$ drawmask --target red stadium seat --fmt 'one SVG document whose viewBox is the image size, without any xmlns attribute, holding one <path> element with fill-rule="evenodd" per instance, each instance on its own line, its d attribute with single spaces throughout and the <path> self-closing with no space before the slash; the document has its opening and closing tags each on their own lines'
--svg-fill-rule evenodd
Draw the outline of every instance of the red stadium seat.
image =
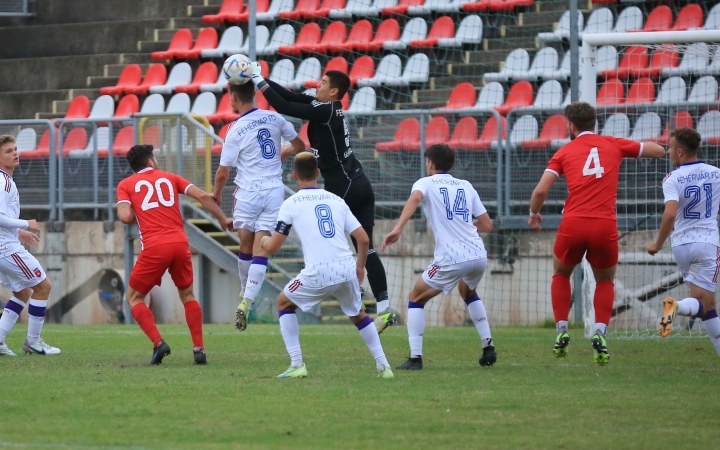
<svg viewBox="0 0 720 450">
<path fill-rule="evenodd" d="M 532 85 L 527 81 L 519 81 L 512 85 L 503 105 L 494 107 L 500 114 L 504 116 L 511 110 L 515 108 L 532 105 L 534 99 L 534 95 Z"/>
<path fill-rule="evenodd" d="M 45 130 L 35 150 L 28 150 L 20 152 L 20 159 L 34 159 L 45 158 L 49 157 L 50 147 L 50 130 Z M 60 130 L 56 129 L 55 145 L 57 145 L 59 141 L 59 131 Z"/>
<path fill-rule="evenodd" d="M 200 57 L 202 50 L 216 48 L 218 44 L 218 36 L 217 32 L 214 28 L 208 27 L 201 30 L 198 35 L 193 47 L 187 51 L 177 51 L 175 54 L 175 58 L 182 59 L 195 59 Z"/>
<path fill-rule="evenodd" d="M 263 60 L 259 60 L 258 62 L 261 67 L 261 74 L 264 78 L 268 78 L 270 74 L 270 71 L 269 66 L 267 62 Z"/>
<path fill-rule="evenodd" d="M 485 11 L 502 12 L 512 11 L 516 8 L 524 6 L 532 6 L 532 0 L 478 0 L 474 2 L 469 2 L 462 5 L 462 11 L 469 12 L 481 12 Z"/>
<path fill-rule="evenodd" d="M 140 108 L 139 98 L 134 94 L 130 94 L 122 97 L 119 102 L 113 117 L 128 117 L 132 114 L 139 112 Z"/>
<path fill-rule="evenodd" d="M 332 9 L 336 9 L 340 10 L 345 8 L 345 0 L 323 0 L 322 4 L 319 8 L 305 16 L 307 19 L 327 17 Z"/>
<path fill-rule="evenodd" d="M 141 83 L 142 77 L 142 72 L 140 66 L 136 64 L 130 64 L 124 68 L 120 75 L 117 85 L 104 87 L 99 90 L 102 95 L 122 95 L 127 87 L 132 87 L 137 86 Z"/>
<path fill-rule="evenodd" d="M 62 151 L 64 156 L 68 155 L 70 151 L 75 150 L 84 150 L 87 146 L 87 133 L 85 129 L 80 127 L 78 127 L 70 130 L 66 137 L 64 138 L 63 142 Z"/>
<path fill-rule="evenodd" d="M 673 122 L 673 129 L 681 128 L 686 127 L 694 128 L 694 122 L 692 117 L 689 112 L 685 111 L 679 111 L 674 114 L 672 122 Z M 667 145 L 669 141 L 671 131 L 670 128 L 670 121 L 668 121 L 664 130 L 661 136 L 655 140 L 658 144 Z"/>
<path fill-rule="evenodd" d="M 311 148 L 311 147 L 308 136 L 308 123 L 310 122 L 305 122 L 301 127 L 299 131 L 298 130 L 298 135 L 304 143 L 307 149 Z"/>
<path fill-rule="evenodd" d="M 290 46 L 281 46 L 278 51 L 278 53 L 289 55 L 298 55 L 307 48 L 316 44 L 320 41 L 321 33 L 322 33 L 320 27 L 317 23 L 306 23 L 301 29 L 294 45 Z"/>
<path fill-rule="evenodd" d="M 373 36 L 372 25 L 369 21 L 363 19 L 355 23 L 350 30 L 347 39 L 344 43 L 329 45 L 327 51 L 334 52 L 350 51 L 354 50 L 356 45 L 361 44 L 359 45 L 370 43 Z"/>
<path fill-rule="evenodd" d="M 87 96 L 79 96 L 74 98 L 70 104 L 66 113 L 64 117 L 66 119 L 83 119 L 88 117 L 90 112 L 90 102 Z"/>
<path fill-rule="evenodd" d="M 167 50 L 165 51 L 152 52 L 151 57 L 154 60 L 162 60 L 174 58 L 177 53 L 189 51 L 192 47 L 193 41 L 192 34 L 189 29 L 179 29 L 173 36 Z"/>
<path fill-rule="evenodd" d="M 347 37 L 347 31 L 345 23 L 341 21 L 337 21 L 329 23 L 319 43 L 312 45 L 305 46 L 302 50 L 309 52 L 325 53 L 330 49 L 338 46 L 342 46 L 345 42 Z"/>
<path fill-rule="evenodd" d="M 465 148 L 472 148 L 477 138 L 478 127 L 476 119 L 473 117 L 464 117 L 458 121 L 454 128 L 452 136 L 448 143 L 449 146 L 456 149 Z"/>
<path fill-rule="evenodd" d="M 453 109 L 468 108 L 475 105 L 477 94 L 474 87 L 471 83 L 463 82 L 465 83 L 459 83 L 451 92 L 447 103 L 445 107 L 437 108 L 438 109 Z"/>
<path fill-rule="evenodd" d="M 237 21 L 237 17 L 244 12 L 245 9 L 244 0 L 223 0 L 219 13 L 214 15 L 205 15 L 201 18 L 203 23 L 216 23 L 233 22 Z"/>
<path fill-rule="evenodd" d="M 349 93 L 346 93 L 341 100 L 342 108 L 342 110 L 348 110 L 350 102 L 350 100 Z"/>
<path fill-rule="evenodd" d="M 234 113 L 230 104 L 230 98 L 229 93 L 225 93 L 221 99 L 216 112 L 217 113 L 206 116 L 209 122 L 213 124 L 224 122 L 229 122 L 233 120 L 239 116 L 238 114 Z"/>
<path fill-rule="evenodd" d="M 351 87 L 357 85 L 357 81 L 361 79 L 372 78 L 374 74 L 375 70 L 374 60 L 369 55 L 364 55 L 357 58 L 352 65 L 350 69 L 349 77 L 351 82 Z"/>
<path fill-rule="evenodd" d="M 338 56 L 330 60 L 323 71 L 321 78 L 330 70 L 334 70 L 342 72 L 347 74 L 348 68 L 348 64 L 346 59 L 342 56 Z M 318 86 L 320 80 L 312 80 L 310 81 L 306 81 L 303 85 L 307 88 L 314 88 Z"/>
<path fill-rule="evenodd" d="M 611 105 L 618 105 L 624 103 L 625 91 L 624 84 L 616 78 L 610 78 L 599 88 L 597 96 L 596 103 L 598 106 Z"/>
<path fill-rule="evenodd" d="M 258 109 L 269 110 L 271 109 L 269 103 L 262 93 L 261 91 L 256 91 L 255 95 L 256 101 L 256 105 Z"/>
<path fill-rule="evenodd" d="M 538 138 L 528 141 L 526 141 L 521 144 L 523 148 L 539 150 L 545 149 L 550 145 L 553 140 L 565 139 L 568 138 L 567 121 L 562 114 L 555 114 L 548 118 L 545 122 Z"/>
<path fill-rule="evenodd" d="M 383 8 L 381 11 L 381 15 L 406 15 L 409 7 L 412 6 L 420 6 L 424 4 L 425 0 L 400 0 L 397 5 Z"/>
<path fill-rule="evenodd" d="M 601 76 L 605 78 L 625 78 L 629 76 L 633 70 L 644 69 L 648 67 L 649 59 L 647 48 L 640 46 L 632 46 L 627 48 L 617 68 L 610 70 L 606 70 L 601 73 Z"/>
<path fill-rule="evenodd" d="M 495 116 L 491 116 L 486 122 L 480 137 L 470 145 L 467 148 L 471 150 L 488 150 L 492 145 L 498 141 L 498 124 Z M 502 131 L 502 138 L 506 139 L 506 120 L 503 116 L 501 121 Z"/>
<path fill-rule="evenodd" d="M 652 10 L 648 16 L 642 31 L 646 32 L 667 31 L 671 29 L 673 18 L 672 10 L 666 5 L 661 5 Z"/>
<path fill-rule="evenodd" d="M 321 0 L 298 0 L 293 11 L 283 11 L 278 13 L 278 18 L 282 19 L 297 20 L 307 17 L 313 17 L 310 15 L 320 8 Z"/>
<path fill-rule="evenodd" d="M 434 47 L 438 45 L 440 39 L 451 38 L 455 36 L 455 28 L 453 19 L 448 16 L 441 16 L 433 24 L 426 39 L 418 40 L 414 40 L 410 42 L 411 47 L 419 48 L 428 47 Z"/>
<path fill-rule="evenodd" d="M 256 0 L 256 13 L 265 13 L 269 10 L 270 4 L 270 0 Z M 244 12 L 238 14 L 231 17 L 228 21 L 233 22 L 248 22 L 249 18 L 249 13 L 248 8 L 245 8 Z"/>
<path fill-rule="evenodd" d="M 113 154 L 116 156 L 126 156 L 129 151 L 135 144 L 135 132 L 133 126 L 126 126 L 121 129 L 113 141 Z M 103 150 L 98 150 L 98 156 L 107 156 L 107 151 Z"/>
<path fill-rule="evenodd" d="M 400 36 L 400 26 L 396 19 L 387 19 L 380 24 L 372 40 L 365 43 L 359 43 L 354 45 L 354 50 L 360 52 L 370 52 L 382 50 L 383 44 L 387 41 L 392 41 L 399 40 Z"/>
<path fill-rule="evenodd" d="M 654 82 L 649 78 L 639 78 L 629 88 L 627 96 L 625 100 L 625 104 L 637 104 L 652 103 L 655 99 L 656 94 Z"/>
<path fill-rule="evenodd" d="M 701 6 L 697 4 L 689 4 L 682 8 L 679 13 L 674 25 L 670 31 L 684 31 L 689 29 L 702 28 L 703 24 L 703 11 Z"/>
<path fill-rule="evenodd" d="M 593 0 L 593 5 L 609 5 L 616 4 L 618 0 Z"/>
<path fill-rule="evenodd" d="M 221 139 L 225 140 L 230 124 L 231 123 L 225 123 L 221 128 L 218 133 L 218 135 Z M 214 143 L 211 149 L 211 154 L 215 155 L 219 155 L 221 153 L 222 149 L 222 144 L 214 141 Z"/>
<path fill-rule="evenodd" d="M 175 93 L 180 93 L 197 94 L 202 84 L 213 84 L 218 77 L 218 69 L 216 64 L 212 62 L 205 62 L 199 66 L 195 73 L 194 77 L 191 83 L 186 85 L 180 85 L 175 88 Z"/>
<path fill-rule="evenodd" d="M 124 90 L 126 94 L 147 95 L 150 87 L 160 85 L 164 85 L 167 79 L 167 68 L 162 64 L 153 64 L 148 70 L 143 80 L 139 85 L 132 87 L 126 87 Z"/>
<path fill-rule="evenodd" d="M 660 47 L 654 52 L 648 68 L 638 68 L 630 69 L 630 74 L 634 77 L 658 77 L 663 69 L 666 68 L 677 67 L 679 63 L 679 56 L 673 45 L 669 44 L 665 44 Z"/>
<path fill-rule="evenodd" d="M 376 143 L 376 150 L 379 152 L 396 152 L 400 150 L 404 147 L 412 147 L 419 146 L 420 132 L 420 122 L 415 118 L 406 118 L 399 124 L 392 141 Z"/>
</svg>

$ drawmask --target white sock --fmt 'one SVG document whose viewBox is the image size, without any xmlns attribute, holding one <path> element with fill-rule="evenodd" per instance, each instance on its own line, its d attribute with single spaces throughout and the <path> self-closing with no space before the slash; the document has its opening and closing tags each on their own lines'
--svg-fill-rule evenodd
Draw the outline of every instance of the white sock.
<svg viewBox="0 0 720 450">
<path fill-rule="evenodd" d="M 598 331 L 604 336 L 606 335 L 608 325 L 603 323 L 595 323 L 595 330 Z"/>
<path fill-rule="evenodd" d="M 259 293 L 263 283 L 267 269 L 267 257 L 260 257 L 254 256 L 248 271 L 248 277 L 244 295 L 244 299 L 248 301 L 248 307 L 250 307 Z"/>
<path fill-rule="evenodd" d="M 6 304 L 1 318 L 0 319 L 0 343 L 5 342 L 6 337 L 12 329 L 16 323 L 21 311 L 23 310 L 26 305 L 25 303 L 13 296 Z"/>
<path fill-rule="evenodd" d="M 303 365 L 302 354 L 299 339 L 299 326 L 296 315 L 294 311 L 280 311 L 279 314 L 280 329 L 288 353 L 291 359 L 291 367 L 300 367 Z"/>
<path fill-rule="evenodd" d="M 685 316 L 689 316 L 693 317 L 697 315 L 701 307 L 701 303 L 698 299 L 690 297 L 691 298 L 686 298 L 677 302 L 678 306 L 678 310 L 677 314 Z"/>
<path fill-rule="evenodd" d="M 385 367 L 389 367 L 389 363 L 383 350 L 377 330 L 372 320 L 369 316 L 366 316 L 368 320 L 363 322 L 367 323 L 360 325 L 359 332 L 366 344 L 372 355 L 376 361 L 376 366 L 378 371 L 382 371 Z"/>
<path fill-rule="evenodd" d="M 720 354 L 720 317 L 719 319 L 716 313 L 715 313 L 713 318 L 701 321 L 705 330 L 707 331 L 711 341 L 713 344 L 719 356 Z M 716 310 L 710 310 L 713 312 Z M 710 311 L 705 314 L 707 315 Z"/>
<path fill-rule="evenodd" d="M 380 300 L 382 301 L 378 301 L 377 304 L 376 309 L 377 307 L 377 313 L 381 313 L 389 309 L 389 300 Z"/>
<path fill-rule="evenodd" d="M 47 300 L 39 300 L 31 298 L 29 302 L 29 306 L 28 310 L 29 314 L 28 319 L 28 326 L 27 339 L 30 344 L 36 343 L 40 337 L 42 330 L 44 324 L 47 304 Z"/>
<path fill-rule="evenodd" d="M 485 307 L 481 299 L 475 299 L 476 295 L 467 304 L 468 312 L 481 338 L 483 348 L 492 345 L 492 337 Z"/>
<path fill-rule="evenodd" d="M 423 353 L 422 349 L 423 345 L 423 336 L 425 329 L 425 324 L 424 305 L 412 302 L 409 302 L 407 320 L 407 327 L 409 338 L 411 357 L 420 357 Z"/>
<path fill-rule="evenodd" d="M 561 320 L 557 322 L 556 323 L 556 332 L 559 334 L 564 333 L 568 331 L 568 321 L 566 320 Z"/>
<path fill-rule="evenodd" d="M 241 289 L 244 291 L 247 285 L 248 273 L 249 268 L 252 262 L 252 255 L 240 252 L 238 258 L 238 272 L 241 285 Z"/>
</svg>

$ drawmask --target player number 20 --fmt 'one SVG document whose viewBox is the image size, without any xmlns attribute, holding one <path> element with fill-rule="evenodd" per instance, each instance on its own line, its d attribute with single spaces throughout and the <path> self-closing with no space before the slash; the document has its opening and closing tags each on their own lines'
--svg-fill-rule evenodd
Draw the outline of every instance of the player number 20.
<svg viewBox="0 0 720 450">
<path fill-rule="evenodd" d="M 145 211 L 159 207 L 160 204 L 167 207 L 172 207 L 175 203 L 175 195 L 172 184 L 167 178 L 158 178 L 153 185 L 148 180 L 141 180 L 136 183 L 134 192 L 139 193 L 143 188 L 147 188 L 147 192 L 141 205 L 141 209 Z M 165 197 L 162 187 L 163 185 L 167 186 L 168 197 Z M 150 201 L 157 190 L 157 201 Z"/>
<path fill-rule="evenodd" d="M 598 151 L 598 147 L 593 147 L 590 152 L 584 165 L 583 170 L 583 176 L 595 175 L 596 178 L 601 178 L 604 172 L 604 169 L 601 165 Z"/>
<path fill-rule="evenodd" d="M 328 238 L 332 238 L 335 234 L 335 230 L 334 223 L 332 220 L 332 212 L 329 206 L 325 204 L 318 204 L 315 209 L 316 216 L 318 220 L 318 225 L 320 233 L 323 237 Z"/>
<path fill-rule="evenodd" d="M 268 159 L 272 159 L 276 155 L 277 151 L 274 141 L 272 140 L 272 136 L 269 130 L 265 129 L 259 129 L 257 135 L 258 144 L 260 145 L 263 158 Z"/>
</svg>

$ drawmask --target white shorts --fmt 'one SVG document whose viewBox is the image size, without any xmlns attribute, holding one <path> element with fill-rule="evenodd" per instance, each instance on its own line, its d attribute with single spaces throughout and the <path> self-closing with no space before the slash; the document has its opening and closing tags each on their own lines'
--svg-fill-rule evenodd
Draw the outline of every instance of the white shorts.
<svg viewBox="0 0 720 450">
<path fill-rule="evenodd" d="M 338 300 L 340 307 L 344 314 L 350 317 L 358 315 L 363 307 L 362 303 L 360 286 L 357 278 L 352 279 L 336 284 L 319 287 L 310 285 L 302 274 L 300 274 L 289 282 L 284 289 L 284 293 L 292 303 L 299 307 L 303 311 L 308 312 L 323 300 L 330 296 L 334 296 Z"/>
<path fill-rule="evenodd" d="M 273 232 L 277 224 L 277 219 L 280 208 L 285 199 L 283 187 L 276 187 L 271 189 L 256 191 L 247 191 L 240 189 L 235 190 L 234 198 L 233 225 L 236 230 L 245 229 L 255 232 L 260 231 L 266 231 Z"/>
<path fill-rule="evenodd" d="M 710 292 L 715 292 L 720 266 L 720 247 L 711 244 L 703 243 L 690 243 L 673 247 L 672 250 L 678 265 L 683 274 L 684 280 Z"/>
<path fill-rule="evenodd" d="M 7 289 L 13 292 L 19 292 L 26 288 L 36 286 L 46 278 L 46 274 L 36 258 L 27 251 L 23 249 L 13 254 L 0 258 L 0 284 Z"/>
<path fill-rule="evenodd" d="M 422 274 L 422 278 L 425 283 L 432 288 L 441 291 L 447 296 L 461 280 L 465 282 L 469 288 L 474 290 L 480 282 L 487 267 L 487 258 L 481 258 L 454 264 L 441 266 L 432 262 Z"/>
</svg>

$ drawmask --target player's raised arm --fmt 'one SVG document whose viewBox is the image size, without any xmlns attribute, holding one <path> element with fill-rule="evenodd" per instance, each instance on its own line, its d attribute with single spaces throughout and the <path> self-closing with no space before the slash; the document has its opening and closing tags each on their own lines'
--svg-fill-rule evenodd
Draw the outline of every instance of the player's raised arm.
<svg viewBox="0 0 720 450">
<path fill-rule="evenodd" d="M 391 245 L 397 241 L 403 229 L 407 222 L 413 215 L 424 196 L 422 192 L 418 190 L 412 192 L 405 205 L 398 221 L 393 229 L 385 238 L 382 245 L 383 252 L 389 245 Z"/>
<path fill-rule="evenodd" d="M 315 99 L 309 96 L 302 96 L 302 99 L 293 99 L 298 101 L 289 101 L 285 97 L 274 90 L 280 86 L 274 83 L 271 85 L 262 77 L 260 73 L 253 73 L 252 80 L 257 89 L 261 91 L 270 104 L 275 108 L 278 113 L 306 120 L 311 120 L 325 122 L 329 122 L 332 117 L 334 108 L 332 102 L 312 103 Z M 281 92 L 285 88 L 281 88 Z"/>
<path fill-rule="evenodd" d="M 193 185 L 191 185 L 184 194 L 200 202 L 205 209 L 215 216 L 223 230 L 231 231 L 233 228 L 233 219 L 226 217 L 224 213 L 211 195 Z"/>
<path fill-rule="evenodd" d="M 534 229 L 541 230 L 542 217 L 540 211 L 543 205 L 547 195 L 550 189 L 558 179 L 558 175 L 550 170 L 546 170 L 531 196 L 530 203 L 530 208 L 528 220 L 528 224 Z"/>
<path fill-rule="evenodd" d="M 664 147 L 654 142 L 646 141 L 642 143 L 642 151 L 639 157 L 642 158 L 658 159 L 666 156 L 666 152 Z"/>
</svg>

